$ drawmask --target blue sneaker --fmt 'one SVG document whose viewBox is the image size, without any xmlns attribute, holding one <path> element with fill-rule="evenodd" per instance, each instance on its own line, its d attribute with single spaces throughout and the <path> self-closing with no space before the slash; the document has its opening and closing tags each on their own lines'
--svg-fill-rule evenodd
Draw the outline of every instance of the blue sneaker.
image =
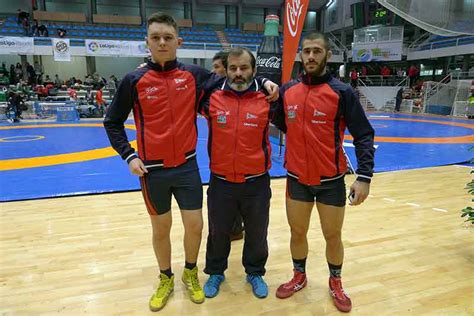
<svg viewBox="0 0 474 316">
<path fill-rule="evenodd" d="M 263 279 L 261 275 L 255 275 L 247 274 L 247 276 L 246 280 L 250 283 L 252 287 L 253 293 L 257 298 L 263 298 L 267 297 L 268 293 L 268 287 L 266 283 Z"/>
<path fill-rule="evenodd" d="M 215 274 L 211 274 L 209 278 L 204 285 L 204 291 L 206 298 L 211 298 L 216 297 L 219 291 L 220 285 L 225 279 L 225 275 Z"/>
</svg>

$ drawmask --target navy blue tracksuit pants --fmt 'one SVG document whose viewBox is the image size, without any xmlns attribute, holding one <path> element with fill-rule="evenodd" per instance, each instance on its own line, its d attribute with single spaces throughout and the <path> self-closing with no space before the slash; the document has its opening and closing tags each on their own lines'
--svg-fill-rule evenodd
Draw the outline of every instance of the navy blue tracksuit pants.
<svg viewBox="0 0 474 316">
<path fill-rule="evenodd" d="M 268 230 L 270 201 L 271 195 L 270 178 L 268 174 L 248 180 L 244 183 L 234 183 L 223 180 L 212 175 L 207 194 L 209 233 L 207 242 L 206 265 L 204 272 L 208 274 L 223 274 L 227 268 L 231 244 L 230 237 L 236 215 L 240 213 L 243 219 L 245 230 L 245 236 L 242 263 L 247 274 L 265 275 L 265 266 L 268 256 L 267 234 Z"/>
</svg>

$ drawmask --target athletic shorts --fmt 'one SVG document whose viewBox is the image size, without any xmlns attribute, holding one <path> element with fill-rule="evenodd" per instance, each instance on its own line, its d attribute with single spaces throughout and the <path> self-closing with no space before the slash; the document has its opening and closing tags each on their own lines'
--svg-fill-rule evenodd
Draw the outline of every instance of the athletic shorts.
<svg viewBox="0 0 474 316">
<path fill-rule="evenodd" d="M 192 159 L 177 167 L 172 168 L 156 169 L 145 174 L 140 180 L 143 195 L 149 215 L 159 215 L 167 213 L 171 208 L 171 198 L 174 196 L 181 210 L 195 210 L 202 209 L 203 192 L 201 180 L 196 159 Z"/>
<path fill-rule="evenodd" d="M 317 202 L 328 205 L 342 207 L 346 205 L 346 190 L 344 177 L 329 181 L 321 182 L 321 185 L 317 185 L 311 186 L 302 184 L 295 178 L 291 176 L 287 176 L 287 193 L 291 199 L 304 202 Z"/>
</svg>

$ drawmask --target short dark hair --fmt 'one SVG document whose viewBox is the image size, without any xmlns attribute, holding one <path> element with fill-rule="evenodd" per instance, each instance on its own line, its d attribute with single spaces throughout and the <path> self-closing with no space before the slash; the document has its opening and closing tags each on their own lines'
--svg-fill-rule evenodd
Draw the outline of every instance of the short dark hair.
<svg viewBox="0 0 474 316">
<path fill-rule="evenodd" d="M 176 31 L 177 34 L 178 32 L 178 27 L 177 23 L 174 18 L 170 15 L 164 13 L 158 12 L 157 12 L 148 17 L 147 22 L 147 30 L 151 24 L 156 23 L 161 23 L 166 24 L 173 27 Z"/>
<path fill-rule="evenodd" d="M 247 48 L 245 47 L 235 46 L 237 47 L 232 47 L 228 52 L 228 57 L 233 56 L 240 56 L 246 52 L 250 55 L 252 69 L 255 69 L 256 65 L 256 61 L 255 57 L 251 51 Z M 226 64 L 226 68 L 227 70 L 227 66 Z"/>
<path fill-rule="evenodd" d="M 224 68 L 227 68 L 227 62 L 228 52 L 226 51 L 219 51 L 219 52 L 215 54 L 212 60 L 213 62 L 217 60 L 221 60 L 222 64 L 223 64 Z"/>
<path fill-rule="evenodd" d="M 322 39 L 324 43 L 326 50 L 330 50 L 330 44 L 329 39 L 325 34 L 318 32 L 314 32 L 304 36 L 301 42 L 302 45 L 305 40 L 315 40 Z"/>
</svg>

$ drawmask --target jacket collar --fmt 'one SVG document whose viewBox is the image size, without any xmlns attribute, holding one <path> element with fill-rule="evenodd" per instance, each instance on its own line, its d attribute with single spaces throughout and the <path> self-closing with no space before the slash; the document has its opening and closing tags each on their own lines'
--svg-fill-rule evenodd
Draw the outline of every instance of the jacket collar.
<svg viewBox="0 0 474 316">
<path fill-rule="evenodd" d="M 318 76 L 307 74 L 306 73 L 301 76 L 301 79 L 304 84 L 309 85 L 315 85 L 322 84 L 328 82 L 331 77 L 329 73 L 327 71 L 324 75 L 320 76 Z"/>
<path fill-rule="evenodd" d="M 147 65 L 152 69 L 160 72 L 164 72 L 172 70 L 176 68 L 177 68 L 178 63 L 176 59 L 174 60 L 165 62 L 164 66 L 158 65 L 160 64 L 155 63 L 150 60 L 147 61 Z"/>
</svg>

